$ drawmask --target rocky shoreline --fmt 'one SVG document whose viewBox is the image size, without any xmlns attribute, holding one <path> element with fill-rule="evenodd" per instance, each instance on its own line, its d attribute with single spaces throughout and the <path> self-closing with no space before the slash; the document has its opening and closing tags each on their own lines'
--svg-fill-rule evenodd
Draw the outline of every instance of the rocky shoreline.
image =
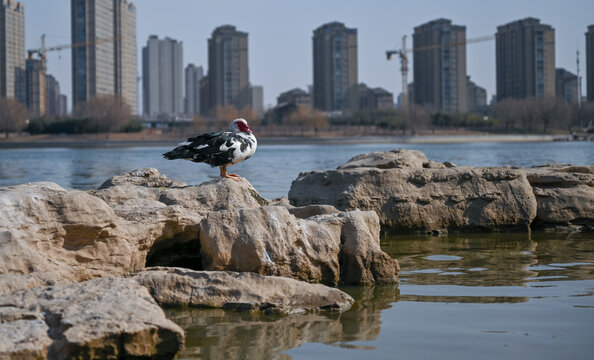
<svg viewBox="0 0 594 360">
<path fill-rule="evenodd" d="M 594 166 L 577 167 L 558 165 L 528 169 L 458 167 L 450 163 L 434 163 L 417 151 L 398 150 L 360 155 L 335 170 L 302 173 L 293 183 L 287 199 L 265 200 L 247 180 L 218 179 L 194 187 L 166 177 L 154 169 L 141 169 L 106 180 L 98 189 L 86 191 L 66 190 L 53 183 L 32 183 L 0 188 L 0 359 L 134 358 L 171 359 L 183 346 L 184 331 L 166 317 L 160 306 L 221 308 L 291 314 L 300 312 L 347 311 L 354 299 L 334 287 L 340 284 L 369 284 L 398 283 L 399 264 L 380 249 L 380 233 L 424 232 L 438 234 L 450 231 L 496 231 L 542 229 L 586 232 L 594 227 Z"/>
</svg>

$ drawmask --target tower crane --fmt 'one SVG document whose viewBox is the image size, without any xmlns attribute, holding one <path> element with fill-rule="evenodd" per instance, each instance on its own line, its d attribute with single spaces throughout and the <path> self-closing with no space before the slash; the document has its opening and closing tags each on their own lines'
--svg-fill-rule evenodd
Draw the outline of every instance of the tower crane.
<svg viewBox="0 0 594 360">
<path fill-rule="evenodd" d="M 402 37 L 402 45 L 401 49 L 395 50 L 387 50 L 386 53 L 387 60 L 391 60 L 392 56 L 398 55 L 400 59 L 401 65 L 400 69 L 402 78 L 402 105 L 405 112 L 408 113 L 408 97 L 409 99 L 408 90 L 408 58 L 407 54 L 415 52 L 438 49 L 448 47 L 452 47 L 485 41 L 494 40 L 496 36 L 492 35 L 479 37 L 463 40 L 465 41 L 452 42 L 444 44 L 439 44 L 409 49 L 406 46 L 406 35 Z"/>
<path fill-rule="evenodd" d="M 36 49 L 28 49 L 28 59 L 33 59 L 35 53 L 41 62 L 41 78 L 45 79 L 47 67 L 47 60 L 46 56 L 47 52 L 61 50 L 71 48 L 83 47 L 105 43 L 109 43 L 118 41 L 120 37 L 100 38 L 92 41 L 70 44 L 66 44 L 49 47 L 46 47 L 45 39 L 46 35 L 44 33 L 41 38 L 41 47 Z M 41 108 L 44 109 L 46 102 L 46 89 L 43 84 L 40 88 L 40 99 Z M 46 111 L 43 109 L 41 115 Z"/>
<path fill-rule="evenodd" d="M 27 50 L 29 59 L 33 59 L 33 55 L 37 53 L 37 55 L 41 61 L 42 72 L 46 70 L 46 52 L 61 50 L 71 48 L 83 47 L 105 43 L 109 43 L 118 41 L 121 38 L 117 37 L 101 38 L 92 41 L 70 44 L 64 44 L 50 47 L 46 47 L 45 40 L 46 35 L 44 33 L 41 38 L 41 47 L 37 49 L 31 49 Z"/>
</svg>

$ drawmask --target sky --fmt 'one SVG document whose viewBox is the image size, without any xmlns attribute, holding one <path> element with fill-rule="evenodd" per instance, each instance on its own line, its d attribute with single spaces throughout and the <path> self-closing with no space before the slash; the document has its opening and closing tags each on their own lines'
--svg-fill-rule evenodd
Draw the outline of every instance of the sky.
<svg viewBox="0 0 594 360">
<path fill-rule="evenodd" d="M 372 87 L 381 87 L 393 93 L 395 98 L 401 91 L 400 65 L 398 59 L 387 61 L 384 51 L 400 47 L 402 36 L 407 35 L 408 47 L 412 44 L 413 27 L 438 18 L 448 18 L 456 25 L 466 26 L 467 39 L 495 34 L 497 26 L 527 17 L 534 17 L 555 28 L 556 66 L 576 73 L 576 50 L 580 51 L 580 75 L 585 79 L 585 34 L 588 25 L 594 24 L 594 0 L 499 0 L 495 1 L 471 0 L 322 0 L 287 1 L 283 0 L 135 0 L 137 20 L 138 74 L 142 74 L 141 53 L 150 35 L 156 35 L 160 38 L 169 37 L 183 42 L 184 66 L 193 63 L 207 70 L 207 40 L 218 25 L 231 24 L 248 33 L 250 84 L 264 86 L 264 107 L 274 106 L 279 93 L 298 87 L 306 90 L 313 81 L 312 37 L 314 29 L 328 22 L 338 21 L 358 30 L 358 80 Z M 40 48 L 42 34 L 46 34 L 46 46 L 70 43 L 70 0 L 21 0 L 25 5 L 26 49 Z M 496 92 L 495 41 L 491 40 L 467 45 L 467 73 L 476 84 L 487 89 L 488 100 Z M 48 73 L 54 75 L 60 83 L 61 91 L 68 96 L 70 106 L 72 96 L 71 83 L 71 50 L 48 52 Z M 585 95 L 586 83 L 582 80 L 582 94 Z M 408 81 L 412 81 L 412 65 Z"/>
</svg>

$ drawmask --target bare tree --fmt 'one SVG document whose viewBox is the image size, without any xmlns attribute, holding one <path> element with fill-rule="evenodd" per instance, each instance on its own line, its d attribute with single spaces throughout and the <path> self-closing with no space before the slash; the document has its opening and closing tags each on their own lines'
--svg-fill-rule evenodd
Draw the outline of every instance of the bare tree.
<svg viewBox="0 0 594 360">
<path fill-rule="evenodd" d="M 98 131 L 113 132 L 118 131 L 132 120 L 131 107 L 120 98 L 112 95 L 105 95 L 92 98 L 85 103 L 77 107 L 74 112 L 77 117 L 90 120 L 90 125 Z"/>
<path fill-rule="evenodd" d="M 5 138 L 8 138 L 10 132 L 16 132 L 22 130 L 25 125 L 25 123 L 28 113 L 27 108 L 16 100 L 12 98 L 0 98 L 0 131 L 5 132 Z"/>
<path fill-rule="evenodd" d="M 578 131 L 581 131 L 586 128 L 594 126 L 594 102 L 584 102 L 579 108 L 577 107 L 575 108 L 573 118 L 574 125 L 578 126 Z"/>
<path fill-rule="evenodd" d="M 408 119 L 410 123 L 411 133 L 416 133 L 416 131 L 423 129 L 427 129 L 430 127 L 431 121 L 429 113 L 422 107 L 418 105 L 414 104 L 410 104 L 408 114 Z"/>
</svg>

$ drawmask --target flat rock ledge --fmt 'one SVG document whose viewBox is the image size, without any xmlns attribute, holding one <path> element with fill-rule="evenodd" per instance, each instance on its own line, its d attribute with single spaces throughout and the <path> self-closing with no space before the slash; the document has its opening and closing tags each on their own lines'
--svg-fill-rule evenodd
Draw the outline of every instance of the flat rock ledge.
<svg viewBox="0 0 594 360">
<path fill-rule="evenodd" d="M 319 284 L 312 284 L 284 277 L 268 276 L 262 276 L 252 273 L 246 273 L 211 271 L 196 271 L 180 268 L 153 267 L 144 270 L 130 277 L 147 288 L 156 301 L 163 306 L 182 306 L 216 308 L 234 309 L 242 311 L 263 311 L 275 313 L 289 314 L 324 310 L 337 311 L 341 312 L 349 309 L 353 302 L 353 298 L 340 290 Z"/>
<path fill-rule="evenodd" d="M 173 359 L 175 355 L 183 346 L 184 334 L 181 328 L 166 318 L 163 311 L 150 295 L 146 287 L 140 285 L 132 279 L 114 278 L 104 278 L 61 286 L 43 287 L 17 292 L 10 295 L 0 296 L 0 359 Z"/>
<path fill-rule="evenodd" d="M 306 172 L 301 174 L 292 184 L 288 197 L 290 204 L 296 206 L 331 205 L 344 212 L 358 209 L 376 211 L 384 231 L 393 233 L 404 232 L 424 232 L 441 233 L 449 231 L 496 231 L 542 229 L 590 231 L 594 229 L 594 166 L 549 165 L 527 169 L 504 167 L 459 167 L 449 162 L 439 163 L 427 160 L 424 154 L 417 150 L 399 150 L 371 153 L 357 156 L 335 170 Z"/>
</svg>

